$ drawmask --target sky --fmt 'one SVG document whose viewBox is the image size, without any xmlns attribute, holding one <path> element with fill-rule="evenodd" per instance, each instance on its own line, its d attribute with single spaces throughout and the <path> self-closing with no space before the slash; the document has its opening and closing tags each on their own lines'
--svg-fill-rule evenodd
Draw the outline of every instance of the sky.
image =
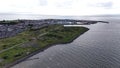
<svg viewBox="0 0 120 68">
<path fill-rule="evenodd" d="M 78 15 L 76 16 L 83 15 L 96 15 L 111 14 L 120 14 L 120 0 L 0 0 L 0 13 L 9 13 L 24 14 L 35 14 L 50 15 Z"/>
</svg>

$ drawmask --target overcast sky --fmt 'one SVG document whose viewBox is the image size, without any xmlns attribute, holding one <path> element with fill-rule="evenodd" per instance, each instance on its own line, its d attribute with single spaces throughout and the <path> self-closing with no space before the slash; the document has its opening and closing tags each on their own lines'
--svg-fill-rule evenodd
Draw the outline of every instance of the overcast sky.
<svg viewBox="0 0 120 68">
<path fill-rule="evenodd" d="M 12 13 L 27 14 L 35 14 L 50 15 L 89 15 L 104 14 L 120 14 L 120 0 L 0 0 L 0 13 Z"/>
</svg>

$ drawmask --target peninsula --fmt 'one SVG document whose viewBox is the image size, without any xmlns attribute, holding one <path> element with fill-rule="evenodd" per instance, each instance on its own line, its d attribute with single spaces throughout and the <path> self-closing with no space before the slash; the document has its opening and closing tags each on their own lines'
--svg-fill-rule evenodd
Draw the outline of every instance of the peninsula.
<svg viewBox="0 0 120 68">
<path fill-rule="evenodd" d="M 62 25 L 67 24 L 82 24 L 80 25 L 89 24 L 94 24 L 98 22 L 105 22 L 103 21 L 95 21 L 77 20 L 73 20 L 63 19 L 65 20 L 59 19 L 46 19 L 42 20 L 19 20 L 5 21 L 0 21 L 0 54 L 0 67 L 8 67 L 18 63 L 35 54 L 36 54 L 41 51 L 45 51 L 43 50 L 53 45 L 58 44 L 63 44 L 72 42 L 75 39 L 82 34 L 89 30 L 88 28 L 84 27 L 65 27 Z"/>
</svg>

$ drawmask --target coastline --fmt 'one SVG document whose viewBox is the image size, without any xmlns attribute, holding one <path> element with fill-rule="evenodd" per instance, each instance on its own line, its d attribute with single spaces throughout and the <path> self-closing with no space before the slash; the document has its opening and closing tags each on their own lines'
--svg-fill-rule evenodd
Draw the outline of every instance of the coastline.
<svg viewBox="0 0 120 68">
<path fill-rule="evenodd" d="M 20 63 L 33 56 L 37 54 L 42 52 L 50 47 L 55 46 L 61 44 L 68 44 L 74 41 L 74 40 L 82 35 L 88 31 L 89 29 L 88 30 L 75 37 L 69 41 L 67 42 L 62 42 L 58 43 L 50 44 L 49 45 L 44 47 L 45 48 L 39 49 L 27 55 L 22 58 L 19 59 L 12 63 L 6 65 L 2 68 L 10 68 L 15 65 Z"/>
</svg>

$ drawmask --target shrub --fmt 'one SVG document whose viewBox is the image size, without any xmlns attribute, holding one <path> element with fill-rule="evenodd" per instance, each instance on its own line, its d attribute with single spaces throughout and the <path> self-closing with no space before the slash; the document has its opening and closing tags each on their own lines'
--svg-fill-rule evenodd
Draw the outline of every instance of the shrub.
<svg viewBox="0 0 120 68">
<path fill-rule="evenodd" d="M 9 58 L 8 55 L 6 55 L 2 57 L 4 59 L 8 59 Z"/>
</svg>

